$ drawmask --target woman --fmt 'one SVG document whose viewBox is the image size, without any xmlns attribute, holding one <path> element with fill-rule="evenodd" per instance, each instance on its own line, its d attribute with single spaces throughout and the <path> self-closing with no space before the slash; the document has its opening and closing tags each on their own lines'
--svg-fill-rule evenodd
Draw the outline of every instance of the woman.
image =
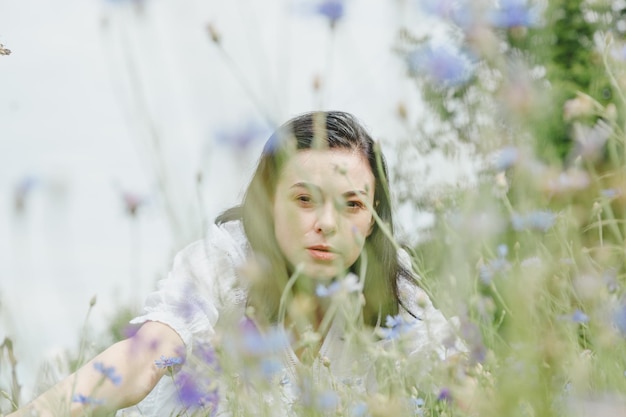
<svg viewBox="0 0 626 417">
<path fill-rule="evenodd" d="M 199 408 L 205 412 L 226 412 L 230 404 L 247 402 L 225 389 L 206 385 L 203 397 L 183 398 L 190 381 L 184 367 L 193 368 L 192 358 L 200 357 L 215 346 L 232 356 L 246 356 L 246 362 L 224 360 L 220 375 L 245 373 L 247 379 L 254 364 L 249 359 L 268 339 L 250 339 L 249 335 L 277 335 L 271 348 L 263 350 L 279 360 L 271 373 L 282 381 L 272 386 L 291 411 L 303 393 L 302 372 L 313 369 L 317 384 L 322 374 L 333 375 L 333 380 L 352 381 L 363 390 L 373 386 L 371 364 L 358 350 L 360 343 L 348 329 L 380 327 L 385 318 L 399 315 L 414 326 L 412 351 L 431 349 L 443 354 L 442 340 L 448 336 L 446 321 L 415 284 L 407 268 L 401 263 L 393 236 L 393 223 L 385 162 L 371 137 L 351 115 L 341 112 L 315 112 L 298 116 L 280 127 L 267 143 L 241 206 L 222 213 L 204 240 L 190 245 L 177 255 L 170 275 L 146 301 L 145 314 L 132 321 L 143 324 L 135 335 L 110 347 L 75 373 L 45 393 L 15 415 L 26 415 L 34 409 L 41 415 L 82 415 L 86 410 L 111 412 L 140 403 L 120 414 L 170 415 Z M 243 344 L 228 339 L 236 322 L 246 338 Z M 344 294 L 337 304 L 329 295 L 333 292 Z M 165 374 L 177 372 L 184 377 L 162 378 Z M 205 366 L 205 371 L 215 373 L 218 367 Z M 218 401 L 218 396 L 228 394 L 229 401 Z M 231 364 L 240 363 L 238 370 Z"/>
</svg>

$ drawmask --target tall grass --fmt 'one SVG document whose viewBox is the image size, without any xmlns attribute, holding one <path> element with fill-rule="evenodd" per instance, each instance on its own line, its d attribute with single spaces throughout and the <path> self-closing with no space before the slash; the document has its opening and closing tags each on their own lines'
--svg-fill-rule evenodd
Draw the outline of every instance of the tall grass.
<svg viewBox="0 0 626 417">
<path fill-rule="evenodd" d="M 285 373 L 279 358 L 286 336 L 279 327 L 261 330 L 252 322 L 223 326 L 212 344 L 198 350 L 181 371 L 175 358 L 162 358 L 181 390 L 181 415 L 212 415 L 216 409 L 231 409 L 234 415 L 276 415 L 276 402 L 285 401 L 297 415 L 402 416 L 626 416 L 626 309 L 624 265 L 626 230 L 626 152 L 624 127 L 626 102 L 623 44 L 612 36 L 610 28 L 596 34 L 594 71 L 602 71 L 614 92 L 611 100 L 600 101 L 585 90 L 567 98 L 562 107 L 555 106 L 555 97 L 561 97 L 560 87 L 545 76 L 550 62 L 542 62 L 544 54 L 518 45 L 531 42 L 534 28 L 541 25 L 542 36 L 551 29 L 538 4 L 502 0 L 499 7 L 447 2 L 424 2 L 450 29 L 445 44 L 429 43 L 405 30 L 395 45 L 431 112 L 417 123 L 401 111 L 415 147 L 438 149 L 453 155 L 455 147 L 470 147 L 478 167 L 475 178 L 463 186 L 432 189 L 408 199 L 417 209 L 431 211 L 436 219 L 419 244 L 409 249 L 420 286 L 430 294 L 435 305 L 457 324 L 456 333 L 443 342 L 451 347 L 461 339 L 465 352 L 446 358 L 427 348 L 413 354 L 416 335 L 400 318 L 390 318 L 375 331 L 350 326 L 344 338 L 352 354 L 349 365 L 353 378 L 338 378 L 325 357 L 295 366 L 293 373 Z M 333 314 L 351 323 L 361 301 L 354 286 L 326 291 Z M 567 128 L 571 146 L 565 154 L 550 149 L 552 129 L 546 125 L 545 112 Z M 2 412 L 19 404 L 19 384 L 16 379 L 1 391 L 11 402 L 0 402 Z M 15 369 L 15 357 L 8 339 L 1 347 L 0 365 Z M 316 346 L 322 335 L 312 332 L 302 335 L 301 347 Z M 289 313 L 308 310 L 309 299 L 296 297 Z M 398 170 L 393 182 L 406 185 L 417 181 Z M 369 372 L 375 375 L 376 384 L 366 389 Z M 548 42 L 533 47 L 551 48 Z M 341 20 L 333 14 L 333 26 Z"/>
</svg>

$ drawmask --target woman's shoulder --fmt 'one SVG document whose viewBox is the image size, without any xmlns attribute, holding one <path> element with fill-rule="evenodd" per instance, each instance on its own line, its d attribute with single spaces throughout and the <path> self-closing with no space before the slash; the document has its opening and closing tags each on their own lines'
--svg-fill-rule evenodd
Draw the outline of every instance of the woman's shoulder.
<svg viewBox="0 0 626 417">
<path fill-rule="evenodd" d="M 242 263 L 245 259 L 248 248 L 248 242 L 243 227 L 242 222 L 238 220 L 234 220 L 218 224 L 211 224 L 203 237 L 190 243 L 177 253 L 174 263 L 178 263 L 183 262 L 188 265 L 192 265 L 205 262 L 209 260 L 215 261 L 224 257 L 230 258 L 234 264 L 238 265 Z"/>
<path fill-rule="evenodd" d="M 423 320 L 429 316 L 432 311 L 437 311 L 433 304 L 429 295 L 420 285 L 421 278 L 413 271 L 411 259 L 409 253 L 403 249 L 398 250 L 398 260 L 401 271 L 397 279 L 397 288 L 401 311 L 404 310 L 409 314 Z"/>
</svg>

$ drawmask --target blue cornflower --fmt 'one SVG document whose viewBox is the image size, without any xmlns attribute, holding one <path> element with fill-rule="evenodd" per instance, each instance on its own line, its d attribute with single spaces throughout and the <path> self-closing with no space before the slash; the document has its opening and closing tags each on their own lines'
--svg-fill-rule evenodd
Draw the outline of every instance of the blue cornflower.
<svg viewBox="0 0 626 417">
<path fill-rule="evenodd" d="M 351 417 L 368 417 L 372 414 L 369 413 L 369 409 L 366 403 L 364 402 L 358 402 L 350 407 L 348 415 Z"/>
<path fill-rule="evenodd" d="M 613 199 L 621 195 L 621 194 L 620 190 L 614 189 L 604 189 L 600 191 L 602 197 L 609 199 Z"/>
<path fill-rule="evenodd" d="M 115 373 L 115 367 L 107 367 L 101 362 L 95 362 L 93 365 L 94 368 L 107 378 L 115 385 L 120 385 L 122 379 L 121 375 Z"/>
<path fill-rule="evenodd" d="M 614 58 L 622 61 L 626 60 L 626 45 L 619 45 L 621 46 L 616 46 L 612 48 L 611 48 L 610 52 L 613 57 Z"/>
<path fill-rule="evenodd" d="M 508 146 L 503 148 L 496 152 L 493 164 L 494 169 L 498 171 L 503 171 L 515 165 L 519 161 L 520 157 L 520 152 L 516 147 L 512 146 Z"/>
<path fill-rule="evenodd" d="M 498 274 L 508 271 L 510 269 L 510 265 L 506 258 L 508 254 L 508 246 L 504 244 L 500 244 L 497 249 L 498 257 L 492 260 L 488 264 L 479 266 L 479 276 L 481 280 L 484 284 L 489 285 L 494 277 Z"/>
<path fill-rule="evenodd" d="M 526 27 L 535 26 L 538 22 L 538 13 L 537 9 L 528 7 L 527 0 L 501 0 L 498 8 L 491 11 L 488 15 L 488 20 L 493 26 L 501 28 Z"/>
<path fill-rule="evenodd" d="M 100 399 L 96 399 L 92 397 L 83 395 L 81 394 L 74 394 L 72 398 L 72 402 L 74 402 L 79 403 L 85 405 L 100 405 L 104 404 L 104 400 Z"/>
<path fill-rule="evenodd" d="M 194 356 L 200 358 L 205 365 L 211 366 L 215 370 L 219 372 L 220 368 L 215 350 L 210 343 L 201 343 L 194 347 Z"/>
<path fill-rule="evenodd" d="M 552 212 L 544 210 L 535 210 L 524 215 L 514 214 L 511 219 L 512 225 L 515 231 L 526 230 L 535 230 L 545 232 L 553 226 L 556 220 L 556 214 Z"/>
<path fill-rule="evenodd" d="M 437 400 L 440 401 L 451 402 L 452 400 L 452 395 L 449 389 L 444 387 L 444 388 L 441 389 L 437 397 Z"/>
<path fill-rule="evenodd" d="M 578 323 L 585 324 L 589 322 L 589 318 L 585 313 L 578 309 L 577 308 L 571 316 L 571 320 L 576 323 Z"/>
<path fill-rule="evenodd" d="M 410 398 L 409 401 L 414 411 L 416 416 L 423 417 L 424 415 L 424 409 L 425 403 L 424 399 L 420 398 Z"/>
<path fill-rule="evenodd" d="M 186 408 L 210 408 L 212 416 L 216 414 L 220 398 L 217 388 L 213 389 L 209 389 L 210 382 L 208 379 L 199 377 L 186 372 L 179 372 L 176 376 L 174 380 L 177 390 L 179 401 Z"/>
<path fill-rule="evenodd" d="M 40 180 L 34 176 L 28 175 L 18 181 L 14 188 L 14 205 L 17 212 L 22 211 L 25 209 L 27 198 L 31 193 L 34 188 L 40 183 Z"/>
<path fill-rule="evenodd" d="M 155 365 L 159 368 L 164 368 L 171 367 L 182 364 L 183 362 L 183 358 L 179 357 L 166 357 L 163 355 L 161 355 L 160 359 L 155 361 Z"/>
<path fill-rule="evenodd" d="M 252 121 L 250 121 L 245 124 L 218 130 L 215 134 L 215 138 L 217 143 L 236 150 L 243 150 L 247 149 L 262 137 L 266 137 L 267 129 L 259 123 Z"/>
<path fill-rule="evenodd" d="M 477 8 L 472 4 L 470 0 L 415 0 L 418 4 L 419 8 L 426 13 L 451 22 L 464 30 L 468 30 L 480 22 L 482 18 L 477 12 Z"/>
<path fill-rule="evenodd" d="M 315 11 L 319 14 L 329 19 L 332 25 L 343 17 L 345 13 L 344 0 L 326 0 L 317 4 Z"/>
<path fill-rule="evenodd" d="M 420 47 L 409 53 L 407 57 L 407 62 L 410 73 L 417 76 L 424 76 L 431 80 L 441 87 L 452 87 L 464 84 L 469 80 L 473 72 L 473 64 L 468 56 L 453 48 L 447 45 L 436 46 L 430 45 Z"/>
<path fill-rule="evenodd" d="M 340 402 L 339 397 L 337 393 L 331 390 L 327 390 L 318 394 L 316 401 L 316 405 L 318 410 L 323 411 L 329 411 L 337 408 Z"/>
<path fill-rule="evenodd" d="M 331 297 L 333 295 L 338 292 L 341 287 L 341 283 L 338 281 L 336 281 L 327 286 L 322 285 L 324 284 L 318 284 L 315 291 L 317 296 L 323 298 L 327 297 Z"/>
<path fill-rule="evenodd" d="M 259 363 L 261 372 L 264 376 L 270 378 L 278 373 L 284 369 L 284 367 L 281 361 L 275 357 L 270 357 L 268 358 L 262 358 Z"/>
<path fill-rule="evenodd" d="M 316 287 L 316 295 L 323 298 L 327 297 L 331 297 L 341 291 L 349 293 L 362 291 L 362 285 L 359 281 L 359 278 L 354 274 L 350 272 L 344 279 L 338 280 L 333 282 L 327 286 L 320 284 Z"/>
<path fill-rule="evenodd" d="M 395 316 L 387 315 L 385 324 L 386 328 L 382 328 L 379 330 L 383 336 L 387 339 L 396 339 L 413 328 L 416 323 L 408 321 L 399 314 Z"/>
<path fill-rule="evenodd" d="M 244 354 L 255 356 L 262 356 L 274 354 L 281 352 L 289 343 L 285 334 L 281 329 L 274 327 L 270 328 L 265 334 L 261 333 L 252 320 L 245 317 L 240 325 L 241 337 L 241 342 L 240 346 Z"/>
<path fill-rule="evenodd" d="M 626 304 L 622 304 L 613 314 L 613 322 L 622 335 L 626 337 Z"/>
</svg>

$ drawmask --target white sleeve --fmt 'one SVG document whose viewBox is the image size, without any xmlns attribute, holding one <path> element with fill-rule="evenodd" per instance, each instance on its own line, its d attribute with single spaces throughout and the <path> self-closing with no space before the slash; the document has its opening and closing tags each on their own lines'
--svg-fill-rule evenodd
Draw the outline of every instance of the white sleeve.
<svg viewBox="0 0 626 417">
<path fill-rule="evenodd" d="M 458 319 L 454 317 L 447 319 L 439 309 L 435 308 L 429 296 L 419 285 L 419 279 L 415 282 L 411 282 L 410 279 L 398 279 L 398 292 L 401 303 L 400 312 L 405 321 L 411 323 L 409 354 L 414 354 L 427 351 L 435 351 L 441 359 L 466 350 L 466 346 L 458 339 Z M 410 270 L 410 258 L 406 252 L 400 251 L 399 256 L 400 262 Z"/>
<path fill-rule="evenodd" d="M 240 242 L 222 227 L 212 226 L 206 239 L 191 244 L 178 253 L 175 257 L 172 268 L 167 278 L 159 282 L 157 290 L 147 296 L 144 306 L 144 314 L 133 319 L 131 323 L 143 323 L 147 321 L 156 321 L 166 324 L 179 334 L 186 347 L 186 354 L 190 354 L 194 341 L 205 341 L 215 333 L 214 327 L 223 309 L 239 304 L 245 299 L 245 295 L 238 282 L 236 268 L 242 263 L 243 254 Z"/>
</svg>

